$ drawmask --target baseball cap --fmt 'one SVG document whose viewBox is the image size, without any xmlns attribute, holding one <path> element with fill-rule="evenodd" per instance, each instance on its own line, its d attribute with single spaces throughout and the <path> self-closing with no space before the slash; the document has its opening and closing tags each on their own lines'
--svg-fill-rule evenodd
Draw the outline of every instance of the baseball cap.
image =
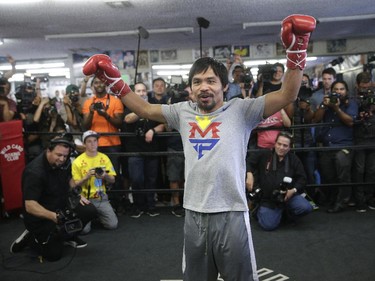
<svg viewBox="0 0 375 281">
<path fill-rule="evenodd" d="M 66 93 L 68 94 L 74 92 L 79 92 L 79 87 L 73 84 L 71 84 L 67 86 L 66 89 Z"/>
<path fill-rule="evenodd" d="M 97 132 L 90 130 L 86 131 L 85 131 L 82 136 L 83 143 L 85 143 L 85 141 L 87 137 L 92 137 L 90 136 L 94 137 L 99 138 L 99 134 Z"/>
</svg>

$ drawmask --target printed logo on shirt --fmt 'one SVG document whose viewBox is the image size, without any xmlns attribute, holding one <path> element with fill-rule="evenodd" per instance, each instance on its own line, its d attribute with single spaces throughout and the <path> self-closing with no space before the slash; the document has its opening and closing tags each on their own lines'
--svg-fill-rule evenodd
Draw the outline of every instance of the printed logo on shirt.
<svg viewBox="0 0 375 281">
<path fill-rule="evenodd" d="M 213 117 L 205 116 L 202 117 L 196 116 L 196 122 L 188 122 L 191 127 L 190 131 L 189 140 L 193 145 L 194 149 L 198 152 L 198 159 L 204 156 L 204 153 L 213 149 L 220 139 L 218 132 L 220 132 L 219 128 L 218 128 L 221 122 L 212 122 Z"/>
</svg>

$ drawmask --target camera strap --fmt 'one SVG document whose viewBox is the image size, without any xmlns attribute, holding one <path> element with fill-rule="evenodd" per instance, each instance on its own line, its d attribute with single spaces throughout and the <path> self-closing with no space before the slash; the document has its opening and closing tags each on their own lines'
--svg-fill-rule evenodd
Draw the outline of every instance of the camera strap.
<svg viewBox="0 0 375 281">
<path fill-rule="evenodd" d="M 88 188 L 87 198 L 89 201 L 91 189 L 91 185 L 89 183 Z"/>
<path fill-rule="evenodd" d="M 266 164 L 266 172 L 267 174 L 270 170 L 270 166 L 272 165 L 272 171 L 276 171 L 277 169 L 277 165 L 278 157 L 274 151 L 273 151 L 269 159 Z M 284 172 L 287 174 L 289 170 L 289 154 L 287 154 L 284 159 L 285 163 L 284 168 Z"/>
</svg>

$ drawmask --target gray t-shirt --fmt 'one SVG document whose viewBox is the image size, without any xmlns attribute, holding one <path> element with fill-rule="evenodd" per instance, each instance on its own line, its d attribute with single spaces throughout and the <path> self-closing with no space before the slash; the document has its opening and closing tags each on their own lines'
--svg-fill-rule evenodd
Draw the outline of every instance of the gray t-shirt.
<svg viewBox="0 0 375 281">
<path fill-rule="evenodd" d="M 256 127 L 262 119 L 264 108 L 264 96 L 254 99 L 242 99 L 236 98 L 231 100 L 214 112 L 209 114 L 200 114 L 196 103 L 188 102 L 183 102 L 170 105 L 162 105 L 162 112 L 169 126 L 179 131 L 183 142 L 185 158 L 185 179 L 184 208 L 201 213 L 211 213 L 231 211 L 244 211 L 248 210 L 247 202 L 245 194 L 245 180 L 246 168 L 245 161 L 249 137 L 252 129 Z"/>
</svg>

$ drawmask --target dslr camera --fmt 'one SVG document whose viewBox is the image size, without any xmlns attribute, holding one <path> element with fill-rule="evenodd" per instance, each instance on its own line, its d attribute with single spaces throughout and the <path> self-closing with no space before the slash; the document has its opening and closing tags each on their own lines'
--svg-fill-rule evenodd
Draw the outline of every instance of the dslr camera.
<svg viewBox="0 0 375 281">
<path fill-rule="evenodd" d="M 329 95 L 329 102 L 332 104 L 336 104 L 340 97 L 340 94 L 334 92 L 330 94 Z"/>
<path fill-rule="evenodd" d="M 75 103 L 79 101 L 79 96 L 75 94 L 73 93 L 75 92 L 72 92 L 68 94 L 69 99 L 74 103 Z"/>
<path fill-rule="evenodd" d="M 97 111 L 102 110 L 104 110 L 104 106 L 102 102 L 95 102 L 93 106 L 93 109 Z"/>
<path fill-rule="evenodd" d="M 273 64 L 265 64 L 263 65 L 258 65 L 258 76 L 260 73 L 262 78 L 261 78 L 263 82 L 269 82 L 272 80 L 273 76 L 276 71 L 276 69 Z"/>
<path fill-rule="evenodd" d="M 62 210 L 58 210 L 56 211 L 57 217 L 57 221 L 58 221 L 57 225 L 59 229 L 64 231 L 68 234 L 72 234 L 80 231 L 83 229 L 83 225 L 81 220 L 78 217 L 74 210 L 80 203 L 80 196 L 81 190 L 80 186 L 75 188 L 71 189 L 69 193 L 68 198 L 67 206 Z"/>
<path fill-rule="evenodd" d="M 280 204 L 284 203 L 285 201 L 285 196 L 288 190 L 291 188 L 292 178 L 288 177 L 284 177 L 282 182 L 277 189 L 273 190 L 272 195 L 272 200 L 277 203 Z"/>
<path fill-rule="evenodd" d="M 95 173 L 96 174 L 99 176 L 101 176 L 104 172 L 104 170 L 100 167 L 96 167 L 95 169 L 94 167 Z"/>
</svg>

